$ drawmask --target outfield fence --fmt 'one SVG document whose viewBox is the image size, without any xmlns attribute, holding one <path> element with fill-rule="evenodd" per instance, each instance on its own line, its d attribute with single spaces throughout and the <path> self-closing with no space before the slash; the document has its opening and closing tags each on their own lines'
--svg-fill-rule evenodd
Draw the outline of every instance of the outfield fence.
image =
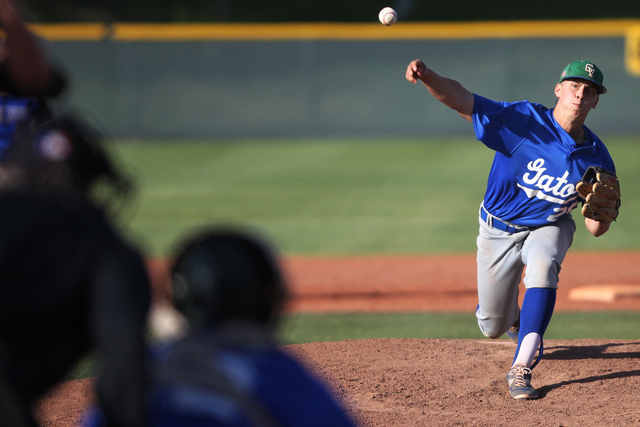
<svg viewBox="0 0 640 427">
<path fill-rule="evenodd" d="M 587 123 L 598 135 L 640 135 L 638 111 L 640 96 L 640 20 L 611 21 L 476 23 L 399 23 L 389 28 L 378 24 L 266 24 L 244 25 L 216 24 L 169 25 L 151 24 L 81 24 L 33 26 L 34 31 L 42 37 L 51 56 L 70 76 L 69 91 L 57 103 L 60 108 L 82 112 L 97 121 L 113 137 L 130 139 L 221 138 L 390 137 L 470 136 L 469 124 L 431 98 L 425 88 L 405 81 L 405 69 L 410 61 L 419 57 L 437 72 L 461 81 L 470 91 L 498 100 L 511 101 L 526 99 L 552 107 L 555 100 L 553 89 L 564 66 L 574 60 L 592 60 L 603 70 L 608 90 Z"/>
</svg>

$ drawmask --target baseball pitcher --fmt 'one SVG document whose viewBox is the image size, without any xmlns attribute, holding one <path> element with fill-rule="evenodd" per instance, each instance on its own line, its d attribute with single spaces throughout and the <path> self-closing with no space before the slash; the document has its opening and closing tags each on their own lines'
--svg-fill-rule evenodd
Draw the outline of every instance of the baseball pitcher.
<svg viewBox="0 0 640 427">
<path fill-rule="evenodd" d="M 613 160 L 604 144 L 584 123 L 588 113 L 598 105 L 600 95 L 606 93 L 601 70 L 591 61 L 575 61 L 566 66 L 554 88 L 557 103 L 553 109 L 531 102 L 497 102 L 472 93 L 456 81 L 439 75 L 418 59 L 409 64 L 406 71 L 406 79 L 414 84 L 420 81 L 434 97 L 472 123 L 477 139 L 495 152 L 484 197 L 479 209 L 479 235 L 477 239 L 478 296 L 479 302 L 476 315 L 480 329 L 486 337 L 497 338 L 506 333 L 517 345 L 512 366 L 506 377 L 513 399 L 536 399 L 538 394 L 531 384 L 531 373 L 543 354 L 543 336 L 553 314 L 561 265 L 572 242 L 576 226 L 571 213 L 581 202 L 585 226 L 594 237 L 603 236 L 617 217 L 620 204 L 620 191 Z M 519 284 L 525 267 L 524 285 L 526 289 L 521 308 L 518 303 Z"/>
</svg>

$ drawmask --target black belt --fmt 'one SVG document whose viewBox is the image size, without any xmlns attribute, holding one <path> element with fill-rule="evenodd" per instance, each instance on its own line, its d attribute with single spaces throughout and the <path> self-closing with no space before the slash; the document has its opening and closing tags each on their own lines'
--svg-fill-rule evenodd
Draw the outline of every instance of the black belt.
<svg viewBox="0 0 640 427">
<path fill-rule="evenodd" d="M 512 234 L 529 230 L 527 227 L 519 226 L 502 220 L 494 216 L 492 216 L 491 226 L 498 229 Z M 480 216 L 482 220 L 486 223 L 489 215 L 485 208 L 483 206 L 480 210 Z"/>
</svg>

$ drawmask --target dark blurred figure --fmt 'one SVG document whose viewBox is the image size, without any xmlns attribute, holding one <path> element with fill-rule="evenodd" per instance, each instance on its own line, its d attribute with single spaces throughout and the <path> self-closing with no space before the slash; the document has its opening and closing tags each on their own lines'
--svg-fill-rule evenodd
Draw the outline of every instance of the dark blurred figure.
<svg viewBox="0 0 640 427">
<path fill-rule="evenodd" d="M 183 337 L 161 346 L 153 352 L 152 375 L 153 386 L 150 396 L 150 427 L 175 427 L 208 426 L 243 427 L 273 426 L 338 427 L 355 425 L 346 411 L 318 379 L 292 357 L 278 347 L 274 332 L 287 292 L 277 257 L 265 241 L 245 231 L 222 228 L 217 228 L 196 234 L 181 246 L 171 272 L 171 292 L 175 306 L 188 322 L 189 330 Z M 100 426 L 99 416 L 94 416 L 85 425 Z"/>
<path fill-rule="evenodd" d="M 94 350 L 100 367 L 97 391 L 100 405 L 104 408 L 108 426 L 143 426 L 145 417 L 144 395 L 146 388 L 145 347 L 146 317 L 150 303 L 150 286 L 142 256 L 118 236 L 107 215 L 110 207 L 126 195 L 131 187 L 101 146 L 98 136 L 77 120 L 62 118 L 45 128 L 19 130 L 6 158 L 0 162 L 0 426 L 36 426 L 30 410 L 34 402 L 52 386 L 59 382 L 82 357 Z"/>
<path fill-rule="evenodd" d="M 47 103 L 43 97 L 21 95 L 0 91 L 0 160 L 4 157 L 13 140 L 14 134 L 17 128 L 24 125 L 31 124 L 35 126 L 45 126 L 51 123 L 53 119 L 53 115 Z M 9 54 L 6 44 L 5 39 L 0 39 L 0 64 L 6 60 Z"/>
<path fill-rule="evenodd" d="M 65 85 L 65 81 L 61 73 L 49 63 L 39 45 L 37 40 L 24 25 L 11 0 L 0 0 L 0 26 L 6 36 L 0 39 L 0 158 L 4 157 L 7 149 L 12 141 L 14 132 L 17 126 L 26 122 L 32 122 L 37 125 L 44 126 L 52 120 L 52 114 L 45 99 L 60 95 Z"/>
<path fill-rule="evenodd" d="M 0 91 L 18 95 L 41 96 L 56 96 L 63 90 L 65 83 L 63 76 L 50 64 L 36 38 L 26 27 L 18 13 L 12 0 L 0 0 L 0 26 L 5 34 L 7 55 L 0 65 Z"/>
</svg>

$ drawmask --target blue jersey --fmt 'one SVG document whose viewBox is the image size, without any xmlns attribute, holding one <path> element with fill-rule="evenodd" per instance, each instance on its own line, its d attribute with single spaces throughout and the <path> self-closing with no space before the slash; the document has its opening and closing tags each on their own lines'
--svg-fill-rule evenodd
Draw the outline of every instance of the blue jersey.
<svg viewBox="0 0 640 427">
<path fill-rule="evenodd" d="M 615 173 L 615 166 L 607 149 L 600 139 L 584 125 L 587 142 L 577 145 L 573 139 L 556 121 L 551 110 L 541 105 L 525 101 L 513 103 L 493 101 L 474 94 L 473 123 L 477 139 L 496 152 L 489 176 L 483 203 L 487 211 L 498 218 L 526 227 L 542 226 L 554 222 L 563 215 L 568 215 L 576 207 L 579 200 L 575 186 L 581 179 L 587 168 L 592 165 L 603 167 Z"/>
<path fill-rule="evenodd" d="M 218 354 L 217 359 L 241 387 L 247 387 L 248 397 L 265 410 L 274 425 L 285 427 L 323 427 L 327 426 L 344 427 L 355 426 L 323 385 L 296 361 L 288 355 L 276 348 L 249 351 L 225 351 Z M 170 385 L 161 385 L 156 388 L 152 396 L 153 401 L 150 413 L 150 427 L 194 427 L 203 426 L 240 427 L 251 427 L 256 424 L 248 415 L 249 410 L 225 392 L 188 383 Z"/>
<path fill-rule="evenodd" d="M 149 427 L 252 427 L 256 425 L 269 425 L 283 427 L 356 427 L 354 422 L 323 383 L 291 356 L 273 344 L 260 341 L 250 343 L 220 344 L 216 336 L 205 334 L 187 337 L 165 346 L 158 347 L 153 353 L 151 366 L 154 385 L 149 396 Z M 98 410 L 88 416 L 83 427 L 94 427 L 105 426 Z"/>
<path fill-rule="evenodd" d="M 4 157 L 5 153 L 12 141 L 18 123 L 28 121 L 32 119 L 39 107 L 39 103 L 37 99 L 33 97 L 29 97 L 0 94 L 0 158 Z"/>
</svg>

